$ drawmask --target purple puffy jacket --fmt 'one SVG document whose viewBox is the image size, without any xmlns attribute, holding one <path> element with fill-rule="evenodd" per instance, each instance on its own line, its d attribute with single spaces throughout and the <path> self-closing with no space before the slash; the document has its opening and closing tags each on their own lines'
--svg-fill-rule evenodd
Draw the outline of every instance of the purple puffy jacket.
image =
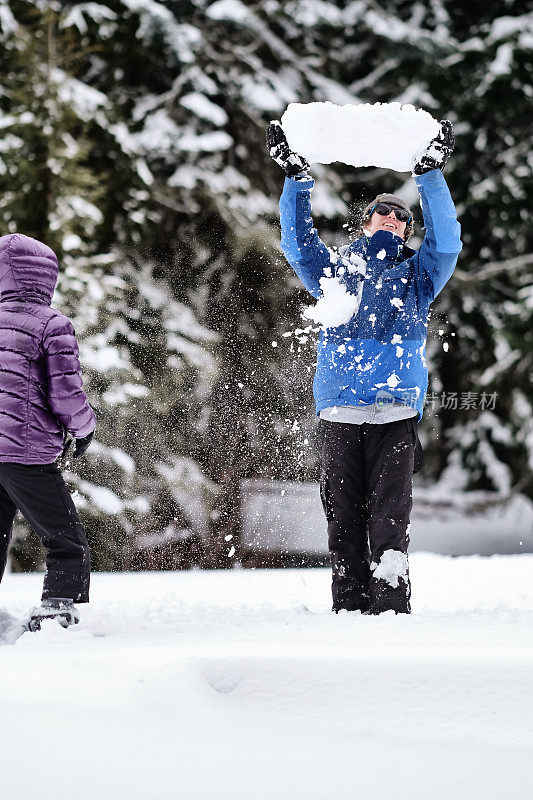
<svg viewBox="0 0 533 800">
<path fill-rule="evenodd" d="M 25 464 L 48 464 L 54 462 L 62 450 L 65 429 L 76 438 L 84 438 L 95 429 L 95 415 L 83 391 L 78 347 L 73 326 L 66 316 L 50 307 L 58 275 L 58 261 L 53 251 L 41 242 L 20 234 L 0 236 L 0 462 L 13 462 Z"/>
</svg>

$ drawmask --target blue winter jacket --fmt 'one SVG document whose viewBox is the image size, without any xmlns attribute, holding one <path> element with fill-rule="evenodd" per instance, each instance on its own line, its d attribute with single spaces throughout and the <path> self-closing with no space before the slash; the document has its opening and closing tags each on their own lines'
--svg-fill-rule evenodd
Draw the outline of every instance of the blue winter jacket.
<svg viewBox="0 0 533 800">
<path fill-rule="evenodd" d="M 313 226 L 310 197 L 314 181 L 286 179 L 280 202 L 282 251 L 307 290 L 317 299 L 322 296 L 319 280 L 326 276 L 339 277 L 351 294 L 357 294 L 361 275 L 350 267 L 350 254 L 354 263 L 367 262 L 359 310 L 348 323 L 320 331 L 317 352 L 317 367 L 313 386 L 317 414 L 326 407 L 368 405 L 377 402 L 399 402 L 415 407 L 421 420 L 428 379 L 425 355 L 429 306 L 451 277 L 461 250 L 460 227 L 448 188 L 441 170 L 433 170 L 415 178 L 420 196 L 425 228 L 425 237 L 419 250 L 415 251 L 405 245 L 401 238 L 387 231 L 379 231 L 370 238 L 363 236 L 345 248 L 337 261 L 321 240 Z"/>
</svg>

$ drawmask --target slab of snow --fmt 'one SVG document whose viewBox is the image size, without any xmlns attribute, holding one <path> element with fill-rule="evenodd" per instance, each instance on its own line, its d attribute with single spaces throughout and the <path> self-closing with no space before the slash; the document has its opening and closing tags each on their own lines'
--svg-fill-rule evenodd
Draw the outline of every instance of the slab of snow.
<svg viewBox="0 0 533 800">
<path fill-rule="evenodd" d="M 329 102 L 315 102 L 306 104 L 290 103 L 281 120 L 291 148 L 306 157 L 310 163 L 331 163 L 337 161 L 357 167 L 372 166 L 393 169 L 400 172 L 411 171 L 416 157 L 440 131 L 439 123 L 425 110 L 397 103 L 383 104 L 336 105 Z"/>
<path fill-rule="evenodd" d="M 4 735 L 1 754 L 2 800 L 95 800 L 192 798 L 199 800 L 319 800 L 349 793 L 357 775 L 357 794 L 369 800 L 447 800 L 466 796 L 470 800 L 530 800 L 533 641 L 533 556 L 449 558 L 417 553 L 411 559 L 413 615 L 400 617 L 390 614 L 374 617 L 330 612 L 330 574 L 328 569 L 311 570 L 93 574 L 91 605 L 81 607 L 81 624 L 66 631 L 49 621 L 38 634 L 26 634 L 13 646 L 0 647 L 2 670 L 0 697 Z M 17 620 L 38 600 L 42 575 L 6 575 L 1 587 L 0 634 L 4 641 Z"/>
</svg>

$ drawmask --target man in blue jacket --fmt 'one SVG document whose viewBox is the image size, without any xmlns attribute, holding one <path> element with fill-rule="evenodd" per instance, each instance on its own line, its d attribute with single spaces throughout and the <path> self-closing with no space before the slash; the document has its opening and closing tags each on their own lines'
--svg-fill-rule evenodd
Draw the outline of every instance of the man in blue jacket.
<svg viewBox="0 0 533 800">
<path fill-rule="evenodd" d="M 443 120 L 439 134 L 415 162 L 412 172 L 419 192 L 425 228 L 425 239 L 417 252 L 405 244 L 413 231 L 413 216 L 409 207 L 399 196 L 380 194 L 364 209 L 360 237 L 336 253 L 326 247 L 314 229 L 311 214 L 311 192 L 314 182 L 308 174 L 309 165 L 303 157 L 291 150 L 279 122 L 271 122 L 267 135 L 268 152 L 287 174 L 280 202 L 282 251 L 307 290 L 330 312 L 323 316 L 317 351 L 317 367 L 313 386 L 322 437 L 321 495 L 328 525 L 328 540 L 331 557 L 333 610 L 355 610 L 375 614 L 390 610 L 400 613 L 410 613 L 410 585 L 408 567 L 409 522 L 412 505 L 412 473 L 420 468 L 421 450 L 415 426 L 422 416 L 428 377 L 425 355 L 429 307 L 452 275 L 462 244 L 455 208 L 442 172 L 455 144 L 451 122 Z"/>
</svg>

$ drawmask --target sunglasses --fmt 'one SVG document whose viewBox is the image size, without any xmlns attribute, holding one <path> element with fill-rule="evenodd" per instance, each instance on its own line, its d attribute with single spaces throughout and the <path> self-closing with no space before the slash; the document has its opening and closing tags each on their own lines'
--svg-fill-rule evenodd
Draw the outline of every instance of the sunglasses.
<svg viewBox="0 0 533 800">
<path fill-rule="evenodd" d="M 408 223 L 411 221 L 412 217 L 409 212 L 403 209 L 394 207 L 389 205 L 385 203 L 380 202 L 375 205 L 370 213 L 370 216 L 375 212 L 382 216 L 388 216 L 392 210 L 393 211 L 397 220 L 403 222 Z"/>
</svg>

